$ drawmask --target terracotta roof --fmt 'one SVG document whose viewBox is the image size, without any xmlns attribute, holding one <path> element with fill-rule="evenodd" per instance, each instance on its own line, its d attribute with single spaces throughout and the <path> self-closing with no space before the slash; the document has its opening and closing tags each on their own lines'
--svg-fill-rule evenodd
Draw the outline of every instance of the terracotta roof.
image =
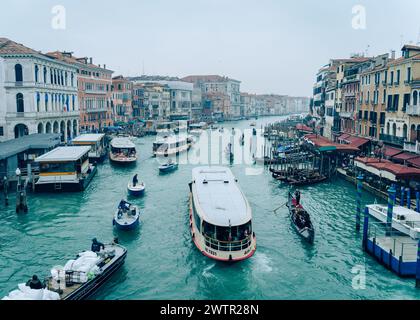
<svg viewBox="0 0 420 320">
<path fill-rule="evenodd" d="M 66 55 L 59 51 L 54 51 L 56 52 L 50 52 L 46 54 L 48 56 L 55 59 L 63 61 L 70 64 L 91 68 L 98 69 L 111 72 L 111 70 L 100 67 L 97 65 L 88 63 L 84 63 L 77 59 L 85 59 L 83 58 L 79 58 L 72 56 Z"/>
<path fill-rule="evenodd" d="M 0 55 L 17 54 L 41 54 L 43 53 L 34 50 L 23 45 L 6 38 L 0 38 Z"/>
</svg>

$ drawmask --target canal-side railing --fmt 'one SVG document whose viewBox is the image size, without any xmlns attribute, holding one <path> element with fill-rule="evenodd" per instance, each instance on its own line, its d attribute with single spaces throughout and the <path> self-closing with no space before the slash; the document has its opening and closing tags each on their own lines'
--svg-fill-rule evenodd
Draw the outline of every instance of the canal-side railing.
<svg viewBox="0 0 420 320">
<path fill-rule="evenodd" d="M 247 238 L 243 240 L 237 241 L 221 241 L 211 238 L 206 235 L 203 235 L 205 239 L 205 244 L 206 246 L 219 251 L 239 251 L 247 249 L 251 244 L 252 240 L 252 235 Z"/>
</svg>

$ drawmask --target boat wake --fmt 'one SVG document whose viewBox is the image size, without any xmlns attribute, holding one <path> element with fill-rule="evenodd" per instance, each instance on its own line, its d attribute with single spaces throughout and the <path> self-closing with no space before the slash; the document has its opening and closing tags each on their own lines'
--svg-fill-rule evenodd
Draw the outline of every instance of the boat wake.
<svg viewBox="0 0 420 320">
<path fill-rule="evenodd" d="M 270 266 L 271 262 L 267 255 L 264 254 L 257 251 L 254 256 L 254 260 L 255 264 L 253 265 L 253 269 L 256 271 L 267 273 L 269 273 L 273 271 L 273 268 Z"/>
</svg>

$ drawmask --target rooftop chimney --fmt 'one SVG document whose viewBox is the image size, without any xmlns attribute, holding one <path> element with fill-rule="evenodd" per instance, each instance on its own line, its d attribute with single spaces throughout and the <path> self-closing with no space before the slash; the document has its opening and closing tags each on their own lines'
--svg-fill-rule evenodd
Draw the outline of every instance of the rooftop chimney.
<svg viewBox="0 0 420 320">
<path fill-rule="evenodd" d="M 391 50 L 391 59 L 395 59 L 395 52 L 396 54 L 395 50 Z"/>
<path fill-rule="evenodd" d="M 103 68 L 106 69 L 106 64 L 105 65 L 104 63 Z"/>
<path fill-rule="evenodd" d="M 93 58 L 91 56 L 89 59 L 89 63 L 92 64 L 93 64 Z"/>
</svg>

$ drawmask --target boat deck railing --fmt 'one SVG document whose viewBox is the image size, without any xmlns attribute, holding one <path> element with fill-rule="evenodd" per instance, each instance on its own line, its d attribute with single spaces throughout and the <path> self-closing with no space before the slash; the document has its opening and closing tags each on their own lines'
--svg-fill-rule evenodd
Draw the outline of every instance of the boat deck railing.
<svg viewBox="0 0 420 320">
<path fill-rule="evenodd" d="M 221 241 L 211 238 L 204 234 L 205 242 L 206 246 L 219 251 L 239 251 L 247 249 L 251 244 L 252 240 L 252 235 L 247 237 L 246 239 L 238 241 Z"/>
<path fill-rule="evenodd" d="M 402 233 L 397 230 L 387 228 L 387 224 L 383 222 L 370 222 L 368 229 L 368 239 L 374 240 L 376 244 L 383 248 L 388 252 L 392 252 L 393 256 L 400 258 L 404 261 L 415 261 L 417 256 L 418 241 Z"/>
</svg>

